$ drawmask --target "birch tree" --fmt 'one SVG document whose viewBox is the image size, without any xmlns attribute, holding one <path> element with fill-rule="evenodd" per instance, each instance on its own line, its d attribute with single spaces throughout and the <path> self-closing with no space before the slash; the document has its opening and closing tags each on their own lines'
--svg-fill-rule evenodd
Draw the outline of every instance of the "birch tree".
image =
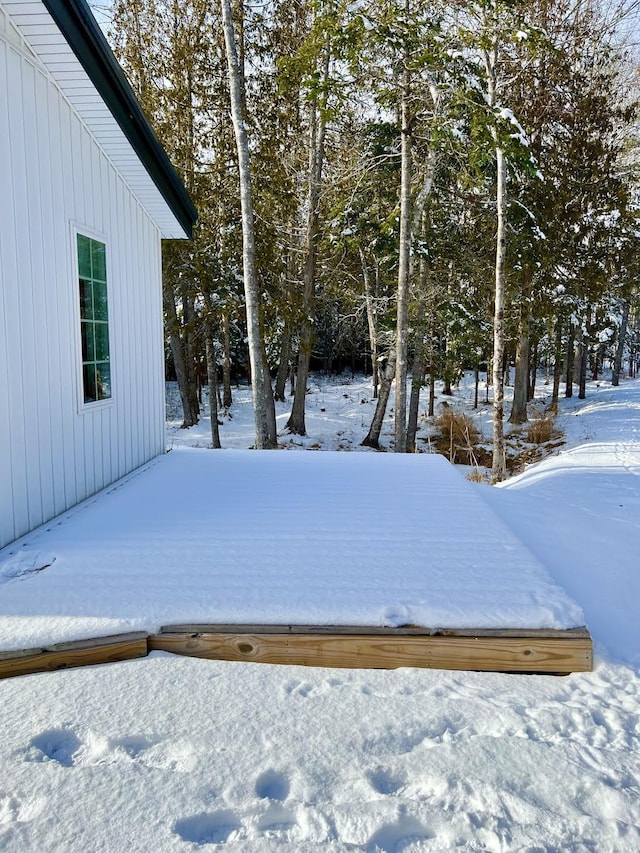
<svg viewBox="0 0 640 853">
<path fill-rule="evenodd" d="M 408 338 L 408 313 L 411 255 L 412 233 L 411 225 L 412 215 L 412 154 L 413 117 L 411 107 L 412 95 L 411 50 L 408 32 L 406 32 L 401 61 L 400 104 L 401 173 L 400 186 L 399 245 L 396 335 L 396 368 L 395 372 L 396 388 L 394 435 L 394 448 L 396 452 L 404 452 L 406 448 L 406 418 L 407 398 L 406 393 Z M 405 0 L 404 9 L 404 26 L 408 31 L 411 6 L 410 0 Z"/>
<path fill-rule="evenodd" d="M 492 153 L 494 173 L 493 196 L 495 208 L 495 244 L 493 332 L 493 409 L 492 430 L 493 440 L 491 481 L 496 484 L 506 477 L 506 464 L 504 426 L 504 380 L 506 277 L 508 210 L 508 155 L 529 157 L 523 149 L 529 145 L 513 109 L 508 105 L 510 74 L 517 73 L 517 64 L 508 60 L 507 45 L 526 44 L 528 33 L 526 25 L 518 15 L 523 0 L 484 0 L 463 6 L 459 19 L 461 37 L 472 55 L 477 53 L 483 77 L 478 80 L 478 88 L 482 92 L 484 104 L 480 104 L 480 116 L 484 112 Z"/>
<path fill-rule="evenodd" d="M 275 447 L 277 439 L 275 432 L 275 413 L 268 410 L 273 408 L 273 398 L 270 392 L 270 378 L 265 370 L 264 350 L 260 328 L 260 295 L 255 263 L 255 236 L 249 147 L 244 110 L 244 80 L 239 59 L 230 0 L 221 0 L 221 11 L 228 67 L 232 119 L 237 148 L 242 220 L 243 252 L 243 271 L 249 350 L 252 375 L 252 391 L 255 425 L 255 445 L 258 450 Z"/>
<path fill-rule="evenodd" d="M 490 129 L 495 145 L 496 189 L 495 199 L 496 207 L 496 245 L 493 334 L 493 387 L 494 391 L 493 414 L 492 483 L 500 482 L 506 475 L 506 465 L 504 435 L 504 324 L 505 290 L 506 228 L 507 204 L 507 170 L 504 151 L 495 126 Z M 488 22 L 490 34 L 489 46 L 482 51 L 486 75 L 487 103 L 490 110 L 494 111 L 497 105 L 498 89 L 498 68 L 502 36 L 499 18 L 499 6 L 495 3 L 491 12 L 493 20 Z"/>
</svg>

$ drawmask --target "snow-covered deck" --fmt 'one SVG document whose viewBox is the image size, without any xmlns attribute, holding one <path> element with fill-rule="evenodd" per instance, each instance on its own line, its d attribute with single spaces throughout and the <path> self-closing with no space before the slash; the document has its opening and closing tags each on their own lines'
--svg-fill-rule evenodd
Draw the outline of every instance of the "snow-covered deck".
<svg viewBox="0 0 640 853">
<path fill-rule="evenodd" d="M 408 625 L 437 629 L 571 629 L 584 624 L 584 614 L 482 499 L 482 489 L 469 483 L 439 455 L 416 455 L 184 450 L 171 452 L 0 553 L 0 649 L 15 650 L 132 631 L 158 632 L 159 627 L 178 623 L 394 627 Z"/>
</svg>

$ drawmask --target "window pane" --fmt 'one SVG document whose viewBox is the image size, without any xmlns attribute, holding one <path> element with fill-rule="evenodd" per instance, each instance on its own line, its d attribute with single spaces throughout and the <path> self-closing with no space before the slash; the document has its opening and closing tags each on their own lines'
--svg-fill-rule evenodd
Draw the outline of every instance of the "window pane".
<svg viewBox="0 0 640 853">
<path fill-rule="evenodd" d="M 106 252 L 104 244 L 81 235 L 77 235 L 78 266 L 80 271 L 79 282 L 84 398 L 85 404 L 111 398 L 111 387 L 106 271 Z"/>
<path fill-rule="evenodd" d="M 91 278 L 92 274 L 91 269 L 91 254 L 90 239 L 79 234 L 77 236 L 78 264 L 79 274 L 82 277 Z"/>
<path fill-rule="evenodd" d="M 83 368 L 84 396 L 84 402 L 87 403 L 96 401 L 98 399 L 96 389 L 95 364 L 85 364 Z"/>
<path fill-rule="evenodd" d="M 95 330 L 95 361 L 106 361 L 109 357 L 109 344 L 108 325 L 105 323 L 95 323 L 94 332 Z"/>
<path fill-rule="evenodd" d="M 96 365 L 96 381 L 97 399 L 107 399 L 111 397 L 110 366 L 108 362 L 101 362 Z"/>
<path fill-rule="evenodd" d="M 93 287 L 93 318 L 96 320 L 107 321 L 108 317 L 107 306 L 107 290 L 106 283 L 102 282 L 94 282 Z"/>
<path fill-rule="evenodd" d="M 90 322 L 82 322 L 81 325 L 82 347 L 82 356 L 83 362 L 94 361 L 96 357 L 95 354 L 94 328 L 94 324 Z"/>
<path fill-rule="evenodd" d="M 92 277 L 101 281 L 106 281 L 106 274 L 105 245 L 95 240 L 91 240 L 92 273 Z"/>
<path fill-rule="evenodd" d="M 85 320 L 89 320 L 93 318 L 92 285 L 90 281 L 81 278 L 79 282 L 80 292 L 80 303 L 81 319 Z"/>
</svg>

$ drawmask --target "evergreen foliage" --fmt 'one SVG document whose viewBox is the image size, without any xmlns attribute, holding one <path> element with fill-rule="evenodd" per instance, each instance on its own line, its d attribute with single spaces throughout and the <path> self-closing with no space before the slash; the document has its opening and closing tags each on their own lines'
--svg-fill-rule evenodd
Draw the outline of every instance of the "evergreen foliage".
<svg viewBox="0 0 640 853">
<path fill-rule="evenodd" d="M 297 371 L 299 388 L 289 429 L 304 433 L 305 366 L 323 370 L 364 369 L 373 373 L 374 394 L 388 382 L 412 374 L 415 389 L 429 373 L 453 385 L 462 368 L 487 368 L 495 352 L 505 352 L 494 365 L 495 397 L 507 364 L 517 364 L 512 422 L 524 422 L 534 369 L 544 360 L 554 368 L 556 400 L 563 374 L 567 394 L 584 392 L 585 377 L 634 347 L 639 252 L 637 95 L 630 56 L 622 37 L 635 4 L 622 2 L 604 7 L 593 0 L 435 0 L 269 0 L 254 7 L 237 0 L 232 6 L 245 88 L 245 122 L 251 158 L 261 341 L 277 398 L 284 399 L 286 379 Z M 201 214 L 192 243 L 166 243 L 163 260 L 168 369 L 181 384 L 185 427 L 198 418 L 198 386 L 215 360 L 222 365 L 224 406 L 231 404 L 231 378 L 249 378 L 237 157 L 231 124 L 229 84 L 219 7 L 204 0 L 114 0 L 112 42 L 134 88 Z M 504 167 L 503 256 L 496 255 L 497 175 Z M 396 449 L 411 449 L 412 407 L 396 417 Z M 504 287 L 500 321 L 496 305 L 498 264 Z M 497 351 L 494 332 L 499 321 L 502 343 Z M 366 440 L 376 446 L 375 428 Z"/>
</svg>

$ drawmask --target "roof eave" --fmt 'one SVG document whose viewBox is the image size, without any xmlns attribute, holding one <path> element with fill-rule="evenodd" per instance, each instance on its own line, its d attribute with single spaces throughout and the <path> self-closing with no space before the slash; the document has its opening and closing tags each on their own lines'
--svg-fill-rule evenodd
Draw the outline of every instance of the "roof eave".
<svg viewBox="0 0 640 853">
<path fill-rule="evenodd" d="M 191 238 L 197 216 L 197 212 L 164 149 L 153 131 L 122 70 L 90 10 L 84 0 L 41 0 L 45 6 L 125 135 L 178 222 L 186 237 Z"/>
</svg>

